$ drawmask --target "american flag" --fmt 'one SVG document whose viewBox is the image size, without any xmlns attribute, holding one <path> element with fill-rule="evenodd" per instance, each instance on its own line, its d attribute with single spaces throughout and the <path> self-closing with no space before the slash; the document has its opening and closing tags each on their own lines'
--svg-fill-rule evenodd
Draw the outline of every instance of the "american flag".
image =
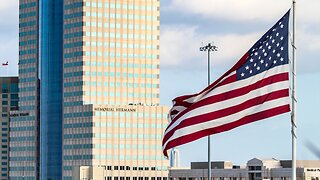
<svg viewBox="0 0 320 180">
<path fill-rule="evenodd" d="M 243 125 L 274 116 L 290 111 L 289 84 L 289 71 L 288 46 L 288 34 L 289 10 L 272 28 L 265 33 L 233 67 L 217 80 L 199 93 L 191 95 L 187 95 L 178 97 L 173 100 L 173 106 L 169 113 L 169 125 L 165 131 L 162 144 L 164 156 L 167 156 L 167 150 L 180 145 L 191 142 L 200 138 L 217 133 L 224 132 Z"/>
</svg>

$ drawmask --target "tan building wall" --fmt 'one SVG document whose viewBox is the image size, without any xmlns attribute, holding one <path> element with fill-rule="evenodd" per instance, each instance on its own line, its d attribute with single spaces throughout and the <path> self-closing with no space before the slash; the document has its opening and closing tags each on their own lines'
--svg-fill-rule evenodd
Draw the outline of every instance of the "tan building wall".
<svg viewBox="0 0 320 180">
<path fill-rule="evenodd" d="M 92 167 L 101 166 L 105 167 L 106 176 L 107 180 L 134 180 L 139 177 L 145 180 L 157 180 L 167 177 L 169 161 L 164 159 L 161 148 L 162 135 L 167 124 L 168 107 L 159 106 L 159 62 L 159 48 L 160 2 L 156 0 L 126 0 L 122 1 L 110 0 L 65 0 L 65 18 L 65 26 L 64 33 L 66 37 L 64 41 L 64 125 L 63 175 L 65 179 L 75 179 L 79 177 L 73 177 L 77 168 L 84 166 Z"/>
<path fill-rule="evenodd" d="M 154 178 L 162 178 L 167 177 L 168 171 L 169 161 L 163 157 L 161 144 L 163 131 L 167 124 L 167 116 L 168 108 L 160 106 L 106 106 L 102 105 L 93 107 L 94 115 L 90 127 L 84 127 L 87 121 L 75 120 L 70 124 L 65 124 L 65 127 L 69 126 L 82 125 L 82 128 L 67 128 L 71 138 L 65 139 L 65 161 L 65 165 L 74 167 L 85 166 L 101 166 L 106 167 L 106 176 L 114 179 L 122 177 L 133 179 L 137 177 L 148 177 L 150 180 Z M 88 160 L 80 159 L 73 159 L 76 157 L 90 156 Z M 70 176 L 73 171 L 68 171 L 66 175 Z M 92 131 L 92 137 L 89 137 L 84 134 L 91 134 Z M 92 146 L 86 148 L 84 146 Z"/>
</svg>

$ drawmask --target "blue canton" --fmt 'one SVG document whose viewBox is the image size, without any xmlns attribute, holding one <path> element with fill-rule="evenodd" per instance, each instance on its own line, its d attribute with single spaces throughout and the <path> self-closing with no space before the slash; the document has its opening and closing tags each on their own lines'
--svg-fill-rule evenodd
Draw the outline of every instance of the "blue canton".
<svg viewBox="0 0 320 180">
<path fill-rule="evenodd" d="M 288 59 L 288 32 L 289 12 L 281 19 L 266 33 L 260 38 L 248 52 L 249 56 L 246 60 L 244 64 L 239 67 L 236 72 L 237 80 L 245 79 L 265 71 L 277 66 L 285 64 L 288 64 L 289 60 Z"/>
</svg>

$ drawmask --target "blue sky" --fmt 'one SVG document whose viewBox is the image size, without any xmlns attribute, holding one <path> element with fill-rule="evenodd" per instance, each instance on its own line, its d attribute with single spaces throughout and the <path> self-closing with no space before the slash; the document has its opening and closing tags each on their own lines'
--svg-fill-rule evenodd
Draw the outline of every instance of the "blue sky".
<svg viewBox="0 0 320 180">
<path fill-rule="evenodd" d="M 171 106 L 171 100 L 176 96 L 198 92 L 207 85 L 207 55 L 199 51 L 199 47 L 204 43 L 212 42 L 219 47 L 219 51 L 212 53 L 212 68 L 211 75 L 212 82 L 233 65 L 291 6 L 291 0 L 242 0 L 161 0 L 161 33 L 160 42 L 161 73 L 160 98 L 161 104 Z M 320 12 L 318 8 L 320 4 L 320 0 L 297 0 L 297 64 L 298 68 L 297 89 L 298 101 L 297 110 L 298 132 L 297 159 L 318 159 L 306 148 L 305 143 L 310 141 L 320 148 L 319 134 L 320 118 L 317 112 L 320 107 L 320 58 Z M 286 114 L 276 117 L 261 121 L 226 132 L 212 136 L 212 160 L 229 160 L 237 164 L 243 164 L 248 160 L 255 157 L 267 158 L 272 157 L 280 159 L 291 159 L 291 153 L 290 114 Z M 17 65 L 18 59 L 18 0 L 0 2 L 0 63 L 9 61 L 9 68 L 0 67 L 0 75 L 18 75 Z M 191 161 L 207 161 L 207 139 L 205 138 L 179 147 L 182 165 L 188 166 Z"/>
<path fill-rule="evenodd" d="M 171 105 L 170 100 L 179 95 L 197 92 L 204 88 L 207 83 L 207 55 L 199 51 L 199 47 L 204 43 L 212 42 L 219 47 L 219 51 L 212 53 L 212 82 L 232 66 L 291 6 L 291 0 L 271 0 L 267 1 L 257 0 L 247 0 L 243 1 L 233 0 L 163 0 L 161 6 L 161 96 L 161 104 Z M 298 99 L 297 112 L 298 127 L 297 154 L 297 159 L 318 159 L 306 147 L 305 143 L 309 141 L 320 148 L 319 133 L 320 121 L 317 111 L 320 106 L 320 95 L 318 94 L 320 86 L 320 33 L 320 12 L 314 7 L 320 7 L 320 0 L 297 0 L 297 7 L 297 57 L 298 65 L 297 92 Z M 237 164 L 244 164 L 248 160 L 255 157 L 268 158 L 291 159 L 291 134 L 290 113 L 279 116 L 237 128 L 230 131 L 212 136 L 212 160 L 229 160 Z M 182 165 L 188 166 L 190 161 L 207 161 L 207 138 L 196 141 L 179 147 Z"/>
</svg>

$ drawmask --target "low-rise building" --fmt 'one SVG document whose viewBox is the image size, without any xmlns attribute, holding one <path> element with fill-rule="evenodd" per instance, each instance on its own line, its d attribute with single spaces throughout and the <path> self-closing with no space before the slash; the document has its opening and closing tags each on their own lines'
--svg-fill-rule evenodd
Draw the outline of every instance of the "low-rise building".
<svg viewBox="0 0 320 180">
<path fill-rule="evenodd" d="M 0 121 L 1 121 L 0 125 L 0 129 L 1 133 L 0 134 L 1 143 L 0 150 L 1 154 L 0 163 L 1 161 L 0 167 L 1 165 L 0 172 L 0 179 L 9 179 L 9 130 L 10 132 L 9 124 L 9 120 L 11 116 L 10 112 L 18 110 L 18 77 L 0 77 L 0 94 L 1 92 L 0 99 L 1 101 L 0 106 L 1 116 Z M 12 129 L 15 130 L 17 129 Z"/>
<path fill-rule="evenodd" d="M 254 159 L 249 160 L 245 166 L 241 166 L 233 165 L 231 161 L 214 162 L 210 163 L 212 168 L 211 173 L 212 180 L 263 180 L 290 180 L 292 171 L 291 166 L 291 160 L 266 159 L 252 158 Z M 191 162 L 191 168 L 184 168 L 174 167 L 169 170 L 169 180 L 203 180 L 208 179 L 208 170 L 207 172 L 208 162 Z M 298 160 L 297 163 L 297 180 L 320 180 L 320 160 Z"/>
</svg>

